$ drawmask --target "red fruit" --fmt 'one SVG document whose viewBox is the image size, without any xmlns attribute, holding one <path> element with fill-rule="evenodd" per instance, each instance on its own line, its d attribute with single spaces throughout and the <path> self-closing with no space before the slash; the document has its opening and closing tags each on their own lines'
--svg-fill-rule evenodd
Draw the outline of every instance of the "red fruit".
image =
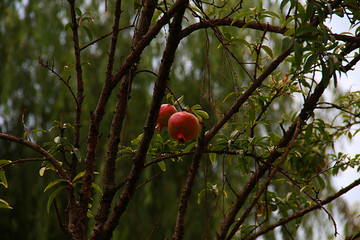
<svg viewBox="0 0 360 240">
<path fill-rule="evenodd" d="M 163 127 L 168 125 L 168 120 L 171 116 L 172 115 L 177 112 L 176 108 L 173 105 L 169 104 L 162 104 L 159 111 L 159 116 L 157 121 L 158 123 L 156 127 L 157 130 L 160 131 L 161 131 Z"/>
<path fill-rule="evenodd" d="M 194 115 L 187 112 L 177 112 L 170 117 L 168 123 L 168 129 L 169 135 L 173 138 L 178 141 L 178 143 L 184 144 L 188 141 L 194 140 L 198 135 L 200 127 L 199 125 L 199 121 Z"/>
</svg>

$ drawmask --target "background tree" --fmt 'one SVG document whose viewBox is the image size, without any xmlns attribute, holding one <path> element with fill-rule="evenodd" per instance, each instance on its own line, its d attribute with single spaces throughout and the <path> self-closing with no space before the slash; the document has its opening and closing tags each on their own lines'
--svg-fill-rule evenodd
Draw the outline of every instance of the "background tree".
<svg viewBox="0 0 360 240">
<path fill-rule="evenodd" d="M 78 1 L 5 1 L 1 6 L 1 89 L 0 116 L 1 160 L 0 179 L 2 184 L 1 201 L 1 239 L 97 239 L 254 239 L 260 236 L 275 240 L 274 228 L 280 227 L 283 239 L 297 238 L 301 226 L 309 236 L 317 229 L 308 219 L 324 224 L 330 236 L 337 235 L 339 228 L 332 214 L 338 210 L 346 218 L 351 214 L 341 201 L 331 202 L 360 184 L 360 178 L 338 192 L 331 187 L 330 178 L 339 172 L 359 165 L 358 156 L 351 156 L 335 151 L 334 144 L 343 134 L 351 139 L 357 132 L 359 92 L 339 92 L 336 87 L 340 75 L 352 70 L 359 60 L 359 5 L 355 0 L 302 2 L 291 0 L 269 2 L 217 1 Z M 160 105 L 166 102 L 174 103 L 178 111 L 188 111 L 200 118 L 202 129 L 196 140 L 183 145 L 170 138 L 166 129 L 159 133 L 155 129 Z M 335 16 L 346 19 L 355 30 L 355 35 L 332 33 L 325 21 Z M 350 222 L 344 232 L 354 237 L 359 226 Z M 325 91 L 334 91 L 334 100 L 326 103 L 322 98 Z"/>
</svg>

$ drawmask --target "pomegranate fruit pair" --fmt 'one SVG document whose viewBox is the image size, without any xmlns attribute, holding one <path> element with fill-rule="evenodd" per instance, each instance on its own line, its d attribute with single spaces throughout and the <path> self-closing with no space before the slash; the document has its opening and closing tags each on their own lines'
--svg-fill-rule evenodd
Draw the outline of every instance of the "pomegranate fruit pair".
<svg viewBox="0 0 360 240">
<path fill-rule="evenodd" d="M 164 126 L 168 126 L 169 135 L 179 143 L 184 145 L 188 141 L 194 140 L 198 135 L 200 127 L 198 119 L 194 115 L 187 112 L 178 112 L 173 105 L 167 104 L 162 104 L 159 113 L 158 121 L 157 119 L 158 124 L 156 128 L 160 131 Z"/>
</svg>

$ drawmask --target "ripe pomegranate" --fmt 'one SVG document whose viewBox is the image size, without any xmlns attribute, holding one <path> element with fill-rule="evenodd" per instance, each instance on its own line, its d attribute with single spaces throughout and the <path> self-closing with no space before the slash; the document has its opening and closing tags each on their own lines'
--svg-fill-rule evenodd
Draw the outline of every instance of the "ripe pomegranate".
<svg viewBox="0 0 360 240">
<path fill-rule="evenodd" d="M 178 141 L 178 143 L 184 144 L 188 141 L 194 140 L 198 135 L 200 127 L 199 125 L 199 121 L 194 115 L 187 112 L 177 112 L 172 115 L 169 119 L 168 124 L 168 129 L 169 135 L 173 138 Z"/>
<path fill-rule="evenodd" d="M 171 116 L 172 115 L 177 112 L 176 108 L 173 105 L 169 104 L 162 104 L 159 111 L 158 121 L 157 119 L 158 125 L 157 123 L 156 129 L 159 131 L 161 131 L 163 127 L 168 125 L 168 120 Z"/>
</svg>

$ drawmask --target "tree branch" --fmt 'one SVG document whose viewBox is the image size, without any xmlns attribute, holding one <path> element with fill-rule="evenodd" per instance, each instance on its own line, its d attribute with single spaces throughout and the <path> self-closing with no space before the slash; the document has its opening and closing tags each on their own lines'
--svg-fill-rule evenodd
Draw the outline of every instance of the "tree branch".
<svg viewBox="0 0 360 240">
<path fill-rule="evenodd" d="M 291 140 L 294 133 L 297 128 L 298 122 L 292 124 L 277 145 L 274 151 L 271 152 L 264 165 L 260 166 L 257 172 L 250 177 L 239 194 L 237 199 L 233 203 L 230 209 L 225 217 L 221 226 L 217 234 L 216 239 L 225 239 L 227 232 L 231 225 L 233 223 L 238 212 L 245 202 L 245 201 L 254 188 L 257 183 L 260 179 L 271 166 L 276 159 L 282 154 L 276 149 L 280 149 L 286 146 Z M 318 101 L 322 95 L 327 85 L 323 83 L 328 81 L 328 79 L 323 79 L 317 86 L 314 91 L 312 95 L 306 100 L 302 109 L 297 118 L 300 122 L 300 130 L 314 110 Z"/>
<path fill-rule="evenodd" d="M 178 208 L 178 212 L 173 236 L 173 240 L 179 240 L 183 239 L 184 231 L 184 219 L 187 209 L 189 198 L 190 197 L 194 182 L 195 176 L 197 175 L 200 164 L 200 161 L 205 147 L 204 140 L 204 135 L 205 129 L 203 126 L 201 137 L 199 138 L 198 145 L 192 159 L 190 170 L 189 170 L 185 185 L 183 189 Z"/>
<path fill-rule="evenodd" d="M 92 41 L 80 48 L 80 51 L 82 51 L 86 49 L 88 47 L 100 41 L 113 34 L 113 30 L 112 32 L 106 34 Z M 126 29 L 133 27 L 135 26 L 131 25 L 128 25 L 130 26 L 123 27 L 118 29 L 118 32 L 119 32 Z M 118 35 L 118 33 L 116 34 Z"/>
<path fill-rule="evenodd" d="M 182 17 L 186 6 L 189 1 L 179 0 L 168 10 L 175 13 L 174 21 L 170 24 L 169 35 L 159 70 L 158 77 L 155 84 L 150 108 L 144 128 L 143 136 L 140 141 L 139 147 L 133 160 L 133 165 L 124 189 L 116 203 L 112 212 L 102 229 L 104 234 L 97 239 L 107 239 L 111 237 L 113 231 L 117 225 L 121 216 L 125 210 L 135 191 L 137 186 L 137 182 L 143 169 L 147 151 L 155 129 L 156 122 L 162 99 L 164 97 L 171 67 L 173 63 L 176 51 L 180 40 L 177 36 L 180 31 Z M 157 28 L 164 20 L 165 14 L 163 18 L 159 20 L 151 30 L 137 42 L 138 48 L 143 43 L 148 41 L 149 33 L 152 38 L 152 35 Z M 114 77 L 113 83 L 117 82 L 119 77 L 123 76 L 124 67 L 126 67 L 130 58 L 135 58 L 134 52 L 138 51 L 136 47 L 130 54 L 128 58 Z"/>
<path fill-rule="evenodd" d="M 286 149 L 282 155 L 280 160 L 275 167 L 274 167 L 269 175 L 264 182 L 261 188 L 257 193 L 255 197 L 240 219 L 235 225 L 232 230 L 230 234 L 228 235 L 227 240 L 231 240 L 241 225 L 245 220 L 250 213 L 252 209 L 257 203 L 264 192 L 268 187 L 271 181 L 275 175 L 279 170 L 281 166 L 287 157 L 291 149 L 293 144 L 297 137 L 301 129 L 300 123 L 300 119 L 297 119 L 296 124 L 295 130 L 291 139 L 287 145 Z"/>
<path fill-rule="evenodd" d="M 269 66 L 253 83 L 236 101 L 229 109 L 224 115 L 214 126 L 205 136 L 206 140 L 204 141 L 208 142 L 213 138 L 224 125 L 235 113 L 239 111 L 239 109 L 252 94 L 262 83 L 285 59 L 288 55 L 289 56 L 292 50 L 292 46 L 286 50 L 277 57 Z"/>
<path fill-rule="evenodd" d="M 95 236 L 100 233 L 108 215 L 114 195 L 116 191 L 114 188 L 115 184 L 116 158 L 120 141 L 120 136 L 127 109 L 128 101 L 130 99 L 131 85 L 137 68 L 137 64 L 140 59 L 139 55 L 131 68 L 130 68 L 128 73 L 123 79 L 119 89 L 117 101 L 114 112 L 112 123 L 110 130 L 104 169 L 104 193 L 100 201 L 100 205 L 95 218 L 96 219 L 94 231 L 94 238 L 98 238 Z M 139 23 L 136 27 L 132 43 L 133 48 L 141 38 L 149 29 L 151 21 L 156 5 L 156 1 L 150 0 L 152 1 L 146 1 L 142 9 L 142 13 L 140 18 Z"/>
<path fill-rule="evenodd" d="M 62 178 L 67 180 L 71 180 L 67 173 L 65 169 L 60 165 L 58 160 L 47 151 L 41 147 L 41 146 L 27 140 L 11 135 L 3 133 L 0 133 L 0 139 L 2 139 L 18 143 L 19 144 L 26 146 L 32 149 L 40 154 L 45 157 L 45 160 L 49 161 L 54 167 L 56 171 L 55 172 Z"/>
<path fill-rule="evenodd" d="M 183 29 L 180 34 L 180 38 L 184 38 L 192 33 L 198 30 L 215 26 L 233 26 L 239 28 L 243 28 L 246 24 L 246 28 L 262 31 L 265 29 L 269 32 L 281 34 L 283 35 L 285 33 L 290 29 L 288 28 L 281 28 L 281 26 L 272 25 L 268 23 L 254 22 L 248 24 L 243 20 L 238 20 L 233 23 L 233 18 L 224 18 L 220 19 L 203 19 L 199 22 L 191 25 Z M 337 34 L 330 34 L 337 40 L 349 43 L 359 43 L 360 37 L 354 36 L 345 35 Z"/>
<path fill-rule="evenodd" d="M 71 22 L 72 22 L 71 26 L 73 35 L 73 40 L 75 59 L 75 66 L 77 78 L 76 112 L 75 122 L 74 127 L 74 136 L 73 143 L 74 147 L 79 149 L 80 147 L 79 140 L 80 142 L 80 135 L 82 108 L 82 104 L 84 97 L 84 90 L 82 74 L 81 56 L 79 43 L 78 28 L 79 27 L 77 21 L 75 7 L 75 0 L 68 0 L 70 7 Z M 72 160 L 70 172 L 70 177 L 71 179 L 75 177 L 77 173 L 76 169 L 78 160 L 74 154 Z"/>
<path fill-rule="evenodd" d="M 322 206 L 327 204 L 338 198 L 360 184 L 360 178 L 359 178 L 349 185 L 336 193 L 328 197 L 323 200 L 321 200 L 317 203 L 314 204 L 295 213 L 277 222 L 266 227 L 254 234 L 244 239 L 246 240 L 250 240 L 255 239 L 264 234 L 274 229 L 279 226 L 283 225 L 293 220 L 301 217 L 308 213 L 320 208 Z"/>
</svg>

